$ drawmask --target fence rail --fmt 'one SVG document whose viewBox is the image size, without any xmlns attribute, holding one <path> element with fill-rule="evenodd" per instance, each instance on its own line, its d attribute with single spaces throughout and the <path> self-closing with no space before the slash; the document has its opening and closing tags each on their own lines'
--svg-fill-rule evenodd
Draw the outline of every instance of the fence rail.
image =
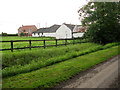
<svg viewBox="0 0 120 90">
<path fill-rule="evenodd" d="M 19 49 L 24 49 L 29 48 L 31 51 L 31 48 L 38 48 L 43 47 L 45 50 L 46 47 L 55 46 L 57 46 L 55 47 L 63 45 L 74 44 L 81 43 L 81 40 L 83 39 L 77 39 L 79 38 L 75 39 L 74 38 L 72 39 L 59 39 L 47 40 L 18 40 L 4 41 L 0 41 L 1 42 L 10 42 L 11 44 L 11 48 L 7 49 L 0 49 L 0 51 L 11 50 L 12 53 L 14 51 L 12 50 Z M 29 42 L 29 46 L 27 47 L 14 48 L 14 46 L 13 48 L 14 42 Z M 39 41 L 43 42 L 43 46 L 31 46 L 32 42 L 33 41 Z M 46 45 L 46 41 L 55 41 L 55 45 Z M 58 41 L 60 40 L 65 41 L 65 43 L 63 44 L 58 44 Z M 68 43 L 68 40 L 72 40 L 73 42 L 72 43 Z M 79 42 L 75 42 L 75 40 L 79 40 Z M 87 43 L 85 42 L 87 41 L 83 42 L 82 43 Z"/>
</svg>

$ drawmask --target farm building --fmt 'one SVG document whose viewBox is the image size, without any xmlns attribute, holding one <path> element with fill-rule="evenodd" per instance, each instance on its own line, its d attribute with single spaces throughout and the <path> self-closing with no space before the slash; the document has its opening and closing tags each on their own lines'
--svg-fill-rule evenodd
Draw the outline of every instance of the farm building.
<svg viewBox="0 0 120 90">
<path fill-rule="evenodd" d="M 74 38 L 81 37 L 82 37 L 84 33 L 86 30 L 86 28 L 81 26 L 82 25 L 77 25 L 67 24 L 63 23 L 62 25 L 54 25 L 50 27 L 46 28 L 41 28 L 36 31 L 33 32 L 32 36 L 35 37 L 56 37 L 56 39 L 62 39 L 76 37 Z"/>
<path fill-rule="evenodd" d="M 36 31 L 35 30 L 32 34 L 33 37 L 56 37 L 56 33 L 57 29 L 61 26 L 59 25 L 53 25 L 53 26 L 46 28 L 41 28 Z"/>
<path fill-rule="evenodd" d="M 18 30 L 18 36 L 21 36 L 21 33 L 25 35 L 23 36 L 32 36 L 32 32 L 37 31 L 37 27 L 34 25 L 29 25 L 23 26 L 22 24 L 22 28 L 21 26 Z"/>
</svg>

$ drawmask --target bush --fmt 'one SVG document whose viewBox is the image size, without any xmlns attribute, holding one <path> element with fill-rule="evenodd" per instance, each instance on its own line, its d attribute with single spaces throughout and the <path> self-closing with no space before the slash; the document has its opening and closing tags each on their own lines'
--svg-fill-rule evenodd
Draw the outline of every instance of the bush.
<svg viewBox="0 0 120 90">
<path fill-rule="evenodd" d="M 7 36 L 7 33 L 2 32 L 1 35 L 2 36 Z"/>
<path fill-rule="evenodd" d="M 26 35 L 22 32 L 21 34 L 20 32 L 20 36 L 24 36 Z"/>
</svg>

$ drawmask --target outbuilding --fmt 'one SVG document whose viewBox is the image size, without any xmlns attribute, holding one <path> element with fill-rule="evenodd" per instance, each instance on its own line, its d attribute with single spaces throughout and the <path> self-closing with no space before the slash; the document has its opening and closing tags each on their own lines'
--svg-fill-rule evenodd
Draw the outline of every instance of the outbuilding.
<svg viewBox="0 0 120 90">
<path fill-rule="evenodd" d="M 87 28 L 82 26 L 83 25 L 76 25 L 63 23 L 62 25 L 56 25 L 56 24 L 50 27 L 45 28 L 41 28 L 34 32 L 32 34 L 33 37 L 56 37 L 56 39 L 60 39 L 73 38 L 74 37 L 75 38 L 82 37 Z"/>
<path fill-rule="evenodd" d="M 61 26 L 59 25 L 55 25 L 57 24 L 54 25 L 50 27 L 45 28 L 41 28 L 34 32 L 32 34 L 33 37 L 56 37 L 56 33 L 57 29 Z"/>
</svg>

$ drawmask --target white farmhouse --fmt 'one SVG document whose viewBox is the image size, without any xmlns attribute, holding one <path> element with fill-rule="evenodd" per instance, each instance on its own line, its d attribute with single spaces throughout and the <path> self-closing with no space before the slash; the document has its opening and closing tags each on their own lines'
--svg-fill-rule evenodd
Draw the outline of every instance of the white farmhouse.
<svg viewBox="0 0 120 90">
<path fill-rule="evenodd" d="M 66 24 L 64 23 L 57 29 L 56 34 L 56 39 L 63 39 L 68 38 L 72 38 L 72 33 L 75 26 L 76 25 Z"/>
<path fill-rule="evenodd" d="M 77 25 L 67 24 L 63 23 L 60 27 L 60 25 L 54 25 L 50 27 L 46 28 L 41 28 L 34 32 L 33 32 L 32 36 L 35 37 L 56 37 L 56 39 L 61 39 L 71 38 L 75 37 L 73 38 L 82 37 L 85 31 L 86 31 L 86 27 L 82 27 L 81 25 Z"/>
</svg>

